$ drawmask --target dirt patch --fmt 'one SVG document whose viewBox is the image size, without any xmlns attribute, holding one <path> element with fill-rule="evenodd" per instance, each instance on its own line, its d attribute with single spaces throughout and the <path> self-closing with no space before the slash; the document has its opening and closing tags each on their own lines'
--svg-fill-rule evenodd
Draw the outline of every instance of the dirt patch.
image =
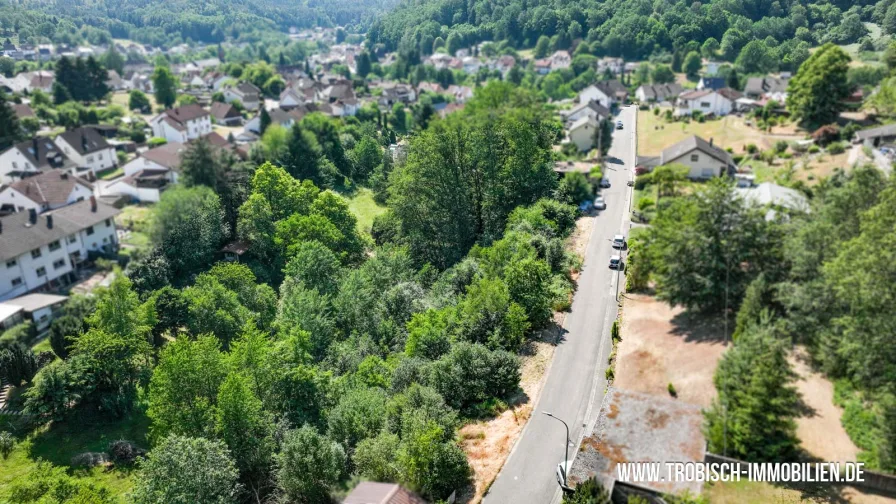
<svg viewBox="0 0 896 504">
<path fill-rule="evenodd" d="M 669 399 L 668 384 L 673 383 L 680 401 L 707 407 L 717 394 L 712 380 L 717 363 L 725 349 L 724 325 L 721 319 L 693 316 L 684 312 L 681 307 L 673 307 L 648 295 L 626 294 L 623 306 L 621 340 L 618 347 L 614 386 L 621 389 L 642 392 Z"/>
<path fill-rule="evenodd" d="M 743 480 L 739 482 L 731 482 L 707 484 L 703 493 L 712 504 L 765 504 L 769 503 L 788 504 L 804 503 L 823 504 L 896 504 L 896 499 L 874 494 L 865 493 L 853 487 L 845 486 L 839 487 L 830 485 L 814 484 L 796 485 L 789 487 L 761 482 L 754 482 Z"/>
<path fill-rule="evenodd" d="M 858 449 L 849 437 L 841 423 L 842 410 L 833 403 L 833 384 L 822 375 L 811 368 L 808 362 L 808 357 L 802 348 L 798 348 L 789 358 L 793 370 L 799 376 L 796 387 L 802 397 L 804 413 L 796 419 L 797 427 L 797 435 L 803 448 L 811 455 L 825 461 L 853 462 L 857 460 Z"/>
</svg>

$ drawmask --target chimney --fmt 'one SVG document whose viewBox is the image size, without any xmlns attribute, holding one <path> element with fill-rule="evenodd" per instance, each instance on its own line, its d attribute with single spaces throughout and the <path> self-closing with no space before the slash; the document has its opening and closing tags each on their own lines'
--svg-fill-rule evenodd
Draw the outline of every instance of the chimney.
<svg viewBox="0 0 896 504">
<path fill-rule="evenodd" d="M 37 213 L 36 209 L 30 207 L 29 212 L 29 221 L 32 225 L 36 223 L 37 219 Z"/>
<path fill-rule="evenodd" d="M 97 209 L 97 203 L 95 195 L 91 195 L 90 198 L 91 211 L 96 213 Z"/>
<path fill-rule="evenodd" d="M 46 222 L 48 230 L 53 228 L 53 219 L 52 215 L 48 214 L 46 217 Z"/>
<path fill-rule="evenodd" d="M 68 179 L 68 172 L 64 171 L 63 170 L 60 174 L 61 179 L 66 180 Z"/>
<path fill-rule="evenodd" d="M 32 138 L 32 147 L 35 159 L 36 159 L 38 163 L 40 162 L 38 158 L 38 140 L 36 136 Z"/>
</svg>

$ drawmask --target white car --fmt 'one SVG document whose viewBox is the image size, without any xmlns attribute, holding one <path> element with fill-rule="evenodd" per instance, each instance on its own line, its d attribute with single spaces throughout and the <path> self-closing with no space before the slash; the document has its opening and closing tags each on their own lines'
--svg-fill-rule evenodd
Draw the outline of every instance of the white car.
<svg viewBox="0 0 896 504">
<path fill-rule="evenodd" d="M 612 244 L 613 248 L 624 250 L 627 246 L 627 244 L 624 235 L 618 234 L 613 237 Z"/>
<path fill-rule="evenodd" d="M 622 261 L 621 256 L 617 255 L 612 255 L 609 261 L 609 268 L 618 270 L 622 269 Z"/>
<path fill-rule="evenodd" d="M 595 209 L 600 210 L 605 210 L 607 207 L 605 200 L 601 197 L 597 197 L 594 201 L 593 205 Z"/>
</svg>

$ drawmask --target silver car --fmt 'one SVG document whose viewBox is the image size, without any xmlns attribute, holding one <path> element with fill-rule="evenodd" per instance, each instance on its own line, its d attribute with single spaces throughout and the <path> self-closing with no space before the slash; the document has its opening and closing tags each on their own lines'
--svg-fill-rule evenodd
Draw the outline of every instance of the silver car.
<svg viewBox="0 0 896 504">
<path fill-rule="evenodd" d="M 622 269 L 622 265 L 623 265 L 621 256 L 617 255 L 612 255 L 609 262 L 609 268 L 618 270 Z"/>
<path fill-rule="evenodd" d="M 624 235 L 618 234 L 613 237 L 612 244 L 613 248 L 624 250 L 627 246 L 627 244 Z"/>
<path fill-rule="evenodd" d="M 594 208 L 598 210 L 605 210 L 607 207 L 605 200 L 601 197 L 597 197 L 594 201 L 593 204 Z"/>
</svg>

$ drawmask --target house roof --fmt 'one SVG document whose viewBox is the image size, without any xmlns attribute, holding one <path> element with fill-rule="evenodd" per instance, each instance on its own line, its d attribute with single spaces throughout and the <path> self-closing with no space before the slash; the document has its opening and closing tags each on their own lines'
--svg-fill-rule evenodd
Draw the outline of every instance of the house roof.
<svg viewBox="0 0 896 504">
<path fill-rule="evenodd" d="M 38 204 L 45 204 L 49 205 L 66 204 L 75 186 L 80 185 L 93 192 L 93 184 L 62 170 L 50 170 L 37 175 L 14 182 L 8 186 L 15 190 Z"/>
<path fill-rule="evenodd" d="M 570 125 L 568 129 L 569 132 L 572 132 L 586 125 L 596 126 L 597 124 L 596 120 L 592 116 L 587 115 L 577 120 Z"/>
<path fill-rule="evenodd" d="M 34 293 L 11 299 L 4 302 L 3 305 L 9 306 L 18 307 L 27 312 L 33 312 L 40 309 L 48 307 L 67 301 L 69 298 L 66 296 L 38 293 Z"/>
<path fill-rule="evenodd" d="M 746 202 L 759 206 L 763 206 L 768 205 L 806 212 L 809 210 L 809 205 L 808 200 L 804 194 L 794 189 L 786 187 L 770 182 L 765 182 L 756 186 L 747 188 L 739 188 L 738 190 L 743 196 Z"/>
<path fill-rule="evenodd" d="M 179 124 L 182 128 L 186 122 L 209 115 L 209 112 L 196 103 L 187 105 L 166 110 L 161 115 L 170 120 L 169 123 Z"/>
<path fill-rule="evenodd" d="M 4 303 L 0 303 L 0 322 L 5 321 L 18 313 L 23 311 L 23 307 Z"/>
<path fill-rule="evenodd" d="M 733 160 L 728 152 L 695 135 L 692 135 L 664 149 L 661 154 L 660 159 L 660 164 L 666 164 L 696 149 L 716 159 L 729 165 L 734 165 Z"/>
<path fill-rule="evenodd" d="M 668 83 L 670 84 L 647 85 L 643 85 L 639 87 L 648 99 L 657 100 L 665 100 L 679 95 L 682 91 L 681 85 L 674 83 Z"/>
<path fill-rule="evenodd" d="M 621 94 L 628 94 L 628 88 L 624 85 L 617 79 L 612 79 L 610 80 L 602 81 L 597 83 L 596 87 L 609 96 L 617 96 Z"/>
<path fill-rule="evenodd" d="M 679 98 L 686 101 L 691 100 L 695 100 L 709 95 L 715 93 L 714 89 L 707 88 L 702 90 L 694 90 L 685 92 L 680 94 Z"/>
<path fill-rule="evenodd" d="M 12 105 L 15 115 L 20 119 L 27 117 L 32 117 L 36 115 L 29 105 L 25 104 L 17 104 L 13 103 Z"/>
<path fill-rule="evenodd" d="M 726 79 L 722 77 L 702 77 L 701 80 L 703 84 L 704 88 L 708 89 L 717 90 L 726 87 Z"/>
<path fill-rule="evenodd" d="M 15 146 L 24 156 L 29 162 L 39 168 L 44 167 L 51 167 L 56 168 L 64 166 L 68 159 L 61 151 L 51 139 L 44 137 L 34 137 L 30 140 L 27 140 L 19 143 Z"/>
<path fill-rule="evenodd" d="M 169 142 L 164 145 L 145 151 L 142 155 L 142 157 L 171 170 L 177 170 L 181 163 L 181 154 L 185 148 L 184 144 L 177 142 Z"/>
<path fill-rule="evenodd" d="M 101 150 L 111 148 L 106 140 L 96 129 L 87 127 L 81 127 L 65 132 L 60 135 L 75 151 L 82 155 L 93 153 Z"/>
<path fill-rule="evenodd" d="M 133 187 L 163 189 L 168 183 L 168 170 L 161 170 L 145 169 L 136 172 L 129 176 L 122 177 L 110 183 L 108 187 L 112 187 L 116 184 L 124 184 Z"/>
<path fill-rule="evenodd" d="M 251 100 L 256 100 L 259 98 L 261 91 L 259 88 L 248 82 L 242 81 L 234 86 L 229 86 L 229 88 L 238 94 Z"/>
<path fill-rule="evenodd" d="M 577 105 L 568 111 L 566 115 L 569 116 L 573 115 L 585 109 L 591 109 L 601 117 L 604 118 L 611 116 L 611 111 L 599 103 L 593 100 L 589 100 L 589 101 L 585 103 L 581 103 Z"/>
<path fill-rule="evenodd" d="M 219 120 L 241 117 L 240 112 L 231 104 L 219 102 L 213 102 L 211 106 L 211 110 L 210 112 L 212 116 Z"/>
<path fill-rule="evenodd" d="M 768 93 L 782 93 L 787 91 L 789 79 L 780 77 L 769 76 L 748 78 L 744 91 L 746 94 L 755 95 L 760 95 Z"/>
<path fill-rule="evenodd" d="M 36 223 L 30 223 L 30 212 L 19 212 L 0 218 L 0 260 L 8 260 L 19 256 L 34 249 L 45 245 L 113 217 L 119 214 L 120 210 L 101 202 L 96 202 L 96 211 L 92 210 L 92 200 L 84 200 L 38 216 Z M 52 228 L 48 225 L 52 219 Z"/>
<path fill-rule="evenodd" d="M 366 481 L 361 483 L 344 499 L 343 504 L 429 504 L 425 500 L 413 493 L 397 484 L 391 483 L 383 483 Z"/>
<path fill-rule="evenodd" d="M 732 88 L 728 87 L 723 87 L 725 88 L 718 89 L 717 93 L 731 101 L 736 101 L 743 97 L 743 93 L 740 92 Z"/>
<path fill-rule="evenodd" d="M 896 123 L 893 123 L 873 128 L 857 131 L 855 135 L 858 140 L 866 140 L 864 139 L 883 137 L 896 136 Z"/>
</svg>

